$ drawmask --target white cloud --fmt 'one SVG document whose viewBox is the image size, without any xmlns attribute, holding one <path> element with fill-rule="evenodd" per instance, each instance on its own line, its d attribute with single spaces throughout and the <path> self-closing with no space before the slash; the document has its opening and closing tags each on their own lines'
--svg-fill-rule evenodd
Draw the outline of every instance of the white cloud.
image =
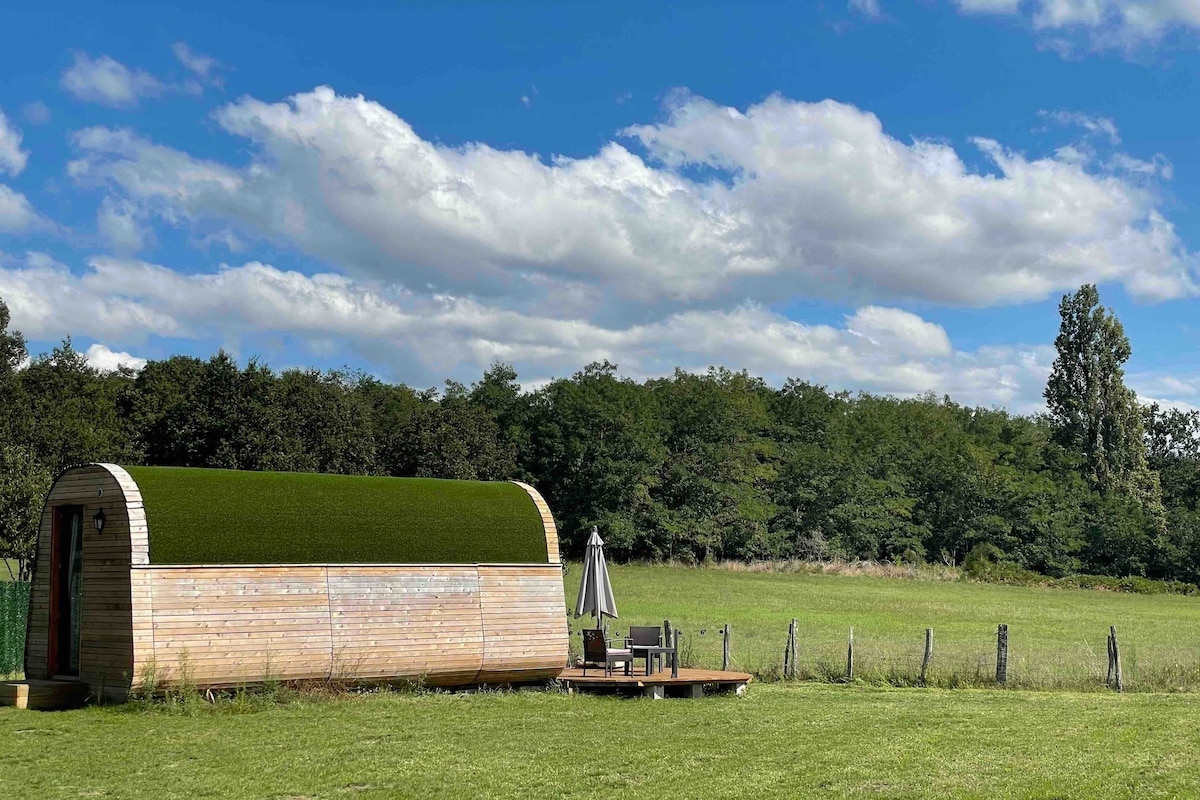
<svg viewBox="0 0 1200 800">
<path fill-rule="evenodd" d="M 73 64 L 63 74 L 60 81 L 62 87 L 78 99 L 118 108 L 127 108 L 136 106 L 141 98 L 159 96 L 166 87 L 156 78 L 143 70 L 132 70 L 105 54 L 95 59 L 82 52 L 75 52 Z"/>
<path fill-rule="evenodd" d="M 128 201 L 116 199 L 107 195 L 101 202 L 97 212 L 97 229 L 101 237 L 110 249 L 120 254 L 132 254 L 144 249 L 149 243 L 152 236 L 150 230 L 139 221 L 137 207 Z"/>
<path fill-rule="evenodd" d="M 1022 0 L 956 0 L 959 7 L 964 11 L 970 13 L 986 13 L 1007 14 L 1016 13 Z"/>
<path fill-rule="evenodd" d="M 171 46 L 173 52 L 184 68 L 197 77 L 201 82 L 211 84 L 219 87 L 223 85 L 222 78 L 216 73 L 225 67 L 215 58 L 192 51 L 185 42 L 177 42 Z"/>
<path fill-rule="evenodd" d="M 13 190 L 4 184 L 0 184 L 0 233 L 17 234 L 27 233 L 42 224 L 42 220 L 24 195 Z"/>
<path fill-rule="evenodd" d="M 1111 144 L 1120 144 L 1120 134 L 1112 119 L 1105 117 L 1091 116 L 1078 111 L 1058 110 L 1050 111 L 1042 110 L 1038 112 L 1041 117 L 1062 126 L 1071 126 L 1081 128 L 1089 133 L 1100 135 L 1107 139 Z"/>
<path fill-rule="evenodd" d="M 113 372 L 125 366 L 139 372 L 148 363 L 146 359 L 136 357 L 126 352 L 114 352 L 105 345 L 98 343 L 93 343 L 84 354 L 89 365 L 102 372 Z"/>
<path fill-rule="evenodd" d="M 209 273 L 186 275 L 149 263 L 96 257 L 82 276 L 41 255 L 19 266 L 0 270 L 0 293 L 10 305 L 15 325 L 33 339 L 57 339 L 69 333 L 122 343 L 142 341 L 147 335 L 229 339 L 285 333 L 323 349 L 336 341 L 378 364 L 417 358 L 432 372 L 469 378 L 494 359 L 508 360 L 534 382 L 574 371 L 587 362 L 606 358 L 621 364 L 624 373 L 637 377 L 667 374 L 676 366 L 697 370 L 716 364 L 755 371 L 778 383 L 790 375 L 839 387 L 908 394 L 930 391 L 948 393 L 963 402 L 1009 405 L 1024 410 L 1036 408 L 1052 358 L 1051 347 L 993 347 L 971 352 L 954 351 L 943 328 L 905 311 L 867 306 L 848 316 L 842 326 L 802 324 L 752 304 L 728 310 L 688 310 L 652 323 L 607 327 L 582 319 L 561 319 L 515 312 L 466 298 L 419 294 L 334 275 L 307 276 L 254 262 Z"/>
<path fill-rule="evenodd" d="M 27 164 L 29 152 L 21 149 L 21 145 L 23 137 L 21 131 L 12 125 L 2 110 L 0 110 L 0 174 L 7 173 L 13 176 L 19 175 Z"/>
<path fill-rule="evenodd" d="M 549 159 L 474 143 L 455 148 L 422 140 L 408 123 L 376 103 L 321 88 L 274 105 L 246 98 L 218 111 L 223 128 L 252 142 L 254 162 L 244 169 L 204 160 L 141 139 L 128 131 L 92 127 L 75 135 L 80 156 L 68 169 L 79 183 L 106 185 L 168 221 L 205 230 L 234 227 L 239 234 L 292 245 L 357 277 L 494 297 L 525 295 L 534 276 L 598 287 L 604 296 L 672 306 L 734 298 L 765 302 L 799 294 L 872 302 L 904 297 L 957 305 L 981 305 L 1043 298 L 1086 282 L 1118 282 L 1145 300 L 1194 294 L 1196 261 L 1161 212 L 1154 188 L 1087 158 L 1028 157 L 987 139 L 974 140 L 992 171 L 973 173 L 951 145 L 922 140 L 905 143 L 887 134 L 877 116 L 831 100 L 808 104 L 776 96 L 742 111 L 683 94 L 674 97 L 666 122 L 630 127 L 623 134 L 647 148 L 651 162 L 612 142 L 591 157 Z"/>
<path fill-rule="evenodd" d="M 850 9 L 857 11 L 871 18 L 879 18 L 881 15 L 881 9 L 878 0 L 848 0 L 848 5 Z"/>
<path fill-rule="evenodd" d="M 954 0 L 964 13 L 1021 14 L 1037 31 L 1068 35 L 1082 34 L 1082 46 L 1092 50 L 1120 49 L 1128 52 L 1158 42 L 1175 29 L 1191 34 L 1200 29 L 1200 2 L 1196 0 L 1025 0 Z M 1065 55 L 1079 48 L 1079 43 L 1059 37 L 1043 43 Z"/>
<path fill-rule="evenodd" d="M 51 117 L 51 112 L 48 106 L 42 100 L 37 100 L 23 105 L 23 114 L 27 122 L 33 125 L 42 125 L 48 123 Z"/>
</svg>

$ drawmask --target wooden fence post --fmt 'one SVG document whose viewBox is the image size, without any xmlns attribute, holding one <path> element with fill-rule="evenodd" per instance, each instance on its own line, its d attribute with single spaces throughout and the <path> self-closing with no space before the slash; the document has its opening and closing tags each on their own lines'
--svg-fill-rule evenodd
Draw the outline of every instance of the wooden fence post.
<svg viewBox="0 0 1200 800">
<path fill-rule="evenodd" d="M 1109 688 L 1113 687 L 1114 671 L 1114 663 L 1113 640 L 1111 631 L 1106 637 L 1107 663 L 1107 670 L 1105 684 Z"/>
<path fill-rule="evenodd" d="M 1112 654 L 1114 681 L 1114 687 L 1118 693 L 1124 692 L 1123 680 L 1118 639 L 1116 633 L 1115 626 L 1110 626 L 1110 635 Z"/>
<path fill-rule="evenodd" d="M 997 634 L 996 683 L 1002 686 L 1007 685 L 1008 651 L 1008 628 L 1007 624 L 999 624 Z"/>
<path fill-rule="evenodd" d="M 722 671 L 729 671 L 730 663 L 730 625 L 726 623 L 723 630 L 723 642 L 722 665 Z"/>
<path fill-rule="evenodd" d="M 794 617 L 791 621 L 790 648 L 791 678 L 795 679 L 798 673 L 797 654 L 798 622 Z"/>
<path fill-rule="evenodd" d="M 783 675 L 784 679 L 789 679 L 793 677 L 794 667 L 795 637 L 795 631 L 796 623 L 794 619 L 789 625 L 787 638 L 784 651 L 784 664 Z"/>
<path fill-rule="evenodd" d="M 672 632 L 672 638 L 674 653 L 672 660 L 672 678 L 678 678 L 679 674 L 679 631 L 675 628 Z"/>
<path fill-rule="evenodd" d="M 849 635 L 847 655 L 846 679 L 850 681 L 854 680 L 854 640 L 853 627 L 851 626 L 849 630 Z"/>
<path fill-rule="evenodd" d="M 931 660 L 933 649 L 933 628 L 927 628 L 925 634 L 925 645 L 924 654 L 921 667 L 920 681 L 923 686 L 927 684 L 927 673 Z"/>
</svg>

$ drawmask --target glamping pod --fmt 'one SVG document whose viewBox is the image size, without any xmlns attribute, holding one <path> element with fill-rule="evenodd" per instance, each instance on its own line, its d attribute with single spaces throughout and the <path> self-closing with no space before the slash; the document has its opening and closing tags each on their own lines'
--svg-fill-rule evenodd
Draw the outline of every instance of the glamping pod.
<svg viewBox="0 0 1200 800">
<path fill-rule="evenodd" d="M 546 503 L 532 487 L 518 483 L 413 479 L 92 464 L 65 470 L 52 485 L 41 517 L 25 649 L 25 675 L 31 679 L 71 678 L 86 683 L 95 698 L 118 699 L 145 685 L 228 686 L 271 679 L 422 680 L 442 685 L 539 680 L 557 676 L 567 663 L 568 635 L 555 524 Z"/>
</svg>

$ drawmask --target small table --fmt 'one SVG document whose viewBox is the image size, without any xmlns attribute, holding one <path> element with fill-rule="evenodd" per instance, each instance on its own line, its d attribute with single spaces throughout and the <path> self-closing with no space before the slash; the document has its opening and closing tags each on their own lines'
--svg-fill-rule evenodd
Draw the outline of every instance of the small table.
<svg viewBox="0 0 1200 800">
<path fill-rule="evenodd" d="M 673 664 L 675 656 L 675 651 L 673 647 L 642 645 L 631 645 L 630 648 L 635 659 L 639 657 L 644 657 L 646 664 L 645 675 L 650 676 L 653 672 L 653 665 L 656 659 L 660 659 L 663 655 L 670 654 Z"/>
</svg>

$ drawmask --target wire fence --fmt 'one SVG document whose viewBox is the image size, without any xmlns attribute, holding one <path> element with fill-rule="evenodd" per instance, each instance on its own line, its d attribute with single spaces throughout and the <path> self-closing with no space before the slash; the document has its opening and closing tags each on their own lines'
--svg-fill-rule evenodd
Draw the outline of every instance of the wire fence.
<svg viewBox="0 0 1200 800">
<path fill-rule="evenodd" d="M 1179 637 L 1170 641 L 1140 637 L 1132 626 L 1115 651 L 1108 627 L 1077 631 L 1065 636 L 1030 635 L 1030 630 L 1001 624 L 970 626 L 968 630 L 951 630 L 941 637 L 935 629 L 914 626 L 907 637 L 860 626 L 836 628 L 800 620 L 794 631 L 783 617 L 772 624 L 732 626 L 727 638 L 726 623 L 698 619 L 672 621 L 680 633 L 679 653 L 682 666 L 748 672 L 760 680 L 859 682 L 905 687 L 976 688 L 1007 687 L 1017 689 L 1088 691 L 1109 689 L 1160 692 L 1200 692 L 1200 641 Z M 571 661 L 581 655 L 578 629 L 595 624 L 590 620 L 572 620 Z M 618 637 L 624 628 L 615 621 L 610 622 L 611 633 Z M 653 620 L 638 620 L 633 624 L 654 624 Z"/>
<path fill-rule="evenodd" d="M 30 593 L 30 584 L 22 582 L 0 582 L 0 676 L 20 672 L 23 668 L 23 659 L 26 622 Z"/>
</svg>

